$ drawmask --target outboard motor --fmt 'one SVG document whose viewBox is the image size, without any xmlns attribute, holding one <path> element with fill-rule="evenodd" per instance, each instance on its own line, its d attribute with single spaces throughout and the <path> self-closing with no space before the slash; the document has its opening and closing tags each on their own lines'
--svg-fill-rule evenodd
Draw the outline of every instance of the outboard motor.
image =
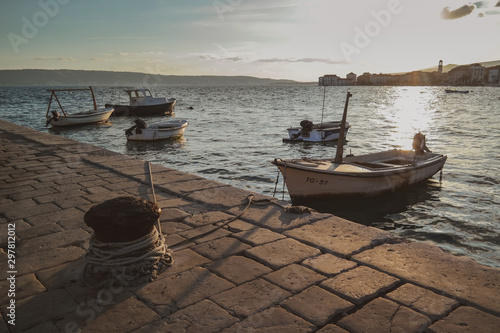
<svg viewBox="0 0 500 333">
<path fill-rule="evenodd" d="M 304 120 L 300 122 L 300 126 L 302 127 L 301 131 L 301 135 L 304 137 L 308 137 L 313 128 L 314 125 L 312 121 L 306 120 Z"/>
<path fill-rule="evenodd" d="M 134 128 L 136 133 L 137 134 L 141 134 L 143 129 L 147 128 L 147 124 L 141 119 L 137 117 L 134 119 L 135 125 L 125 131 L 127 137 L 132 135 L 133 133 Z"/>
<path fill-rule="evenodd" d="M 422 154 L 425 152 L 431 152 L 426 145 L 426 142 L 425 135 L 424 135 L 420 132 L 419 132 L 414 136 L 412 146 L 416 153 L 418 154 Z"/>
<path fill-rule="evenodd" d="M 52 116 L 49 118 L 48 118 L 45 126 L 48 126 L 53 120 L 58 121 L 59 119 L 60 114 L 55 110 L 52 110 L 51 112 Z"/>
</svg>

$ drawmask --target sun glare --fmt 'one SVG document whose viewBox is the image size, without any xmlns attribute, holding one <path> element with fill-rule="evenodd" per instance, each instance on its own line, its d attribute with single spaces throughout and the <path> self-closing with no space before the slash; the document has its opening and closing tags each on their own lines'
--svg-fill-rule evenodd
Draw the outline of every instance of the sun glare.
<svg viewBox="0 0 500 333">
<path fill-rule="evenodd" d="M 389 134 L 389 140 L 395 147 L 403 149 L 412 149 L 412 137 L 420 131 L 425 135 L 430 131 L 432 119 L 432 109 L 429 105 L 434 97 L 433 92 L 421 87 L 409 87 L 396 92 L 393 102 L 384 112 L 388 124 L 392 129 Z"/>
</svg>

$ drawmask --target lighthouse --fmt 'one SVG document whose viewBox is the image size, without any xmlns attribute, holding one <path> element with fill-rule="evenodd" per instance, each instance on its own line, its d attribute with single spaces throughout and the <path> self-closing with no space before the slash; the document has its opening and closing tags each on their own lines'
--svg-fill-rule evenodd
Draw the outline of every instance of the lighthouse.
<svg viewBox="0 0 500 333">
<path fill-rule="evenodd" d="M 441 59 L 439 62 L 438 69 L 438 73 L 440 73 L 441 75 L 443 67 L 443 62 Z"/>
</svg>

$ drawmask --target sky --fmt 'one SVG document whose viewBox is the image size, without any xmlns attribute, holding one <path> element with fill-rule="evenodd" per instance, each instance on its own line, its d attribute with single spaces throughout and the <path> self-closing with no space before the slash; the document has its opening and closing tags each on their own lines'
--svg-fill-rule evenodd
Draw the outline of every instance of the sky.
<svg viewBox="0 0 500 333">
<path fill-rule="evenodd" d="M 126 71 L 170 75 L 240 75 L 310 82 L 325 74 L 336 74 L 343 77 L 351 71 L 360 76 L 363 72 L 378 73 L 395 73 L 412 71 L 436 66 L 441 59 L 445 64 L 466 64 L 500 59 L 500 0 L 469 2 L 461 0 L 137 0 L 0 0 L 0 69 L 72 69 Z"/>
</svg>

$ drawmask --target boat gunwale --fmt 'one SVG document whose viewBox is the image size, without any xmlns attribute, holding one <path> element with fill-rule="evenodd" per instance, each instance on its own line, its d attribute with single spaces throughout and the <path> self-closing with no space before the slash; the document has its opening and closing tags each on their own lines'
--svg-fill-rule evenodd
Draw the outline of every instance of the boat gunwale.
<svg viewBox="0 0 500 333">
<path fill-rule="evenodd" d="M 334 176 L 357 177 L 371 178 L 398 175 L 411 171 L 417 170 L 435 165 L 436 164 L 445 163 L 447 158 L 446 155 L 439 154 L 426 160 L 422 163 L 405 165 L 395 165 L 394 167 L 378 168 L 371 168 L 363 166 L 368 171 L 352 172 L 317 169 L 305 166 L 300 167 L 293 164 L 289 164 L 285 162 L 308 162 L 304 159 L 285 160 L 281 159 L 276 159 L 271 162 L 276 166 L 290 169 L 294 169 L 309 172 L 330 175 Z M 311 161 L 328 161 L 328 163 L 334 164 L 332 160 L 322 159 L 324 160 L 308 160 Z M 345 164 L 356 165 L 355 163 L 347 162 Z"/>
</svg>

